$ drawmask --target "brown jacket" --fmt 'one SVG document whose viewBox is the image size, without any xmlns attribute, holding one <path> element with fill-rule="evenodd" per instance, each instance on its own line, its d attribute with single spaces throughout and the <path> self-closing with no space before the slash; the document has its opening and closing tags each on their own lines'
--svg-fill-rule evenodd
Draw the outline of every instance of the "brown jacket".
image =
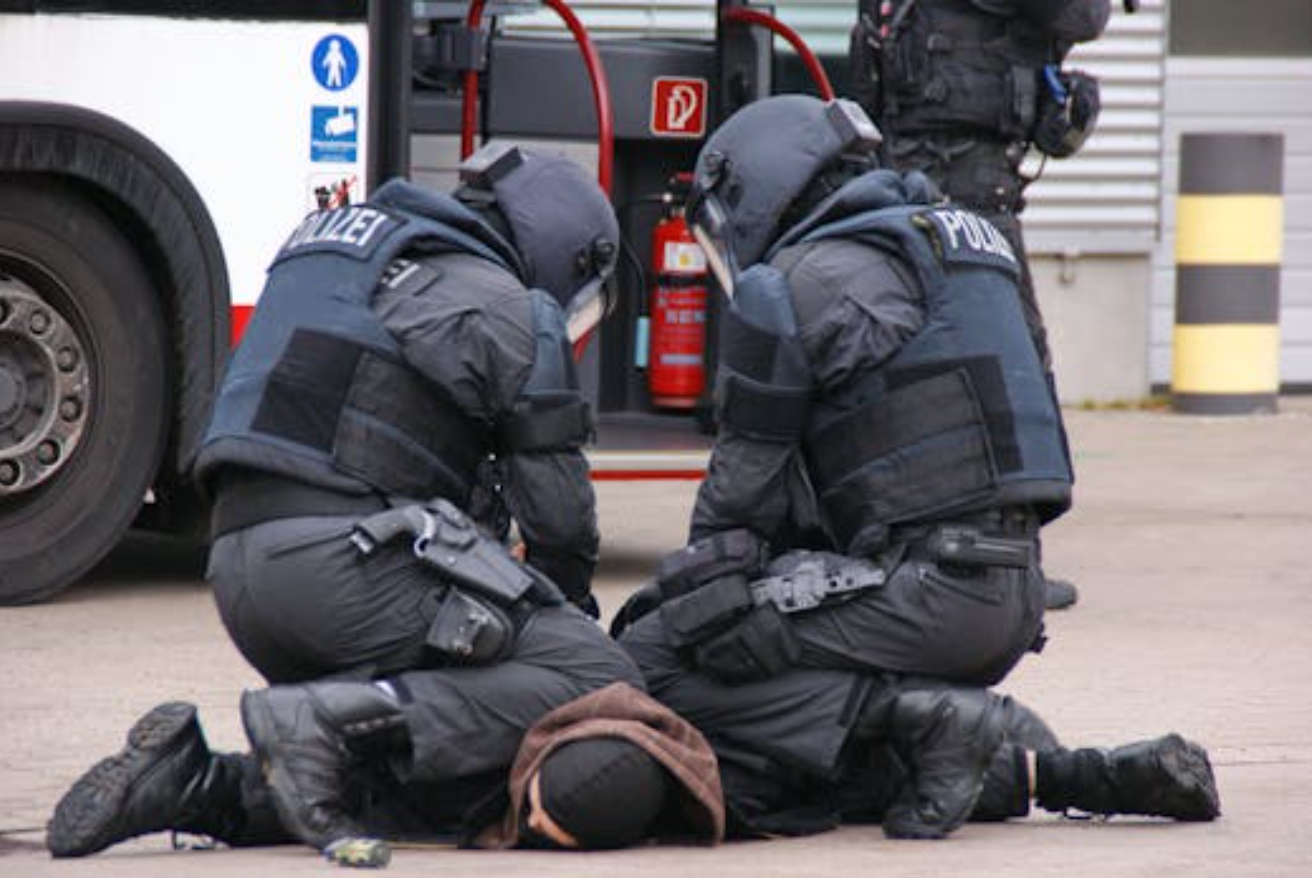
<svg viewBox="0 0 1312 878">
<path fill-rule="evenodd" d="M 519 818 L 530 781 L 547 755 L 567 742 L 590 737 L 619 737 L 636 744 L 661 763 L 678 783 L 678 815 L 696 841 L 713 845 L 724 839 L 725 813 L 716 757 L 701 733 L 669 709 L 633 686 L 617 682 L 559 707 L 541 718 L 526 734 L 511 769 L 509 780 L 509 807 L 500 822 L 487 827 L 475 838 L 473 846 L 487 848 L 511 848 L 518 842 Z"/>
</svg>

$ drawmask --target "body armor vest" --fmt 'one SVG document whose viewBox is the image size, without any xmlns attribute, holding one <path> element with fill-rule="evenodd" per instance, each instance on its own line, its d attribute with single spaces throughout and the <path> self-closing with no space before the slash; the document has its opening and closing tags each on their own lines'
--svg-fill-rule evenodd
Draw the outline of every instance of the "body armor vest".
<svg viewBox="0 0 1312 878">
<path fill-rule="evenodd" d="M 981 135 L 1008 141 L 1029 140 L 1035 122 L 1043 66 L 1061 59 L 1053 42 L 1023 20 L 990 14 L 963 0 L 900 0 L 909 7 L 881 45 L 879 110 L 876 115 L 885 135 L 894 141 L 912 136 L 939 133 L 962 138 Z"/>
<path fill-rule="evenodd" d="M 1017 261 L 1003 235 L 976 215 L 952 208 L 908 205 L 861 212 L 804 231 L 785 244 L 843 238 L 902 255 L 918 275 L 924 294 L 925 321 L 921 330 L 877 369 L 860 376 L 840 396 L 817 400 L 803 445 L 808 467 L 825 515 L 840 545 L 851 551 L 879 547 L 894 525 L 922 522 L 1012 505 L 1030 505 L 1047 522 L 1069 508 L 1072 475 L 1061 416 L 1021 314 L 1016 285 Z"/>
<path fill-rule="evenodd" d="M 489 268 L 522 275 L 516 254 L 488 225 L 454 199 L 394 180 L 366 203 L 310 214 L 293 233 L 274 260 L 259 305 L 228 368 L 198 454 L 196 472 L 202 484 L 226 464 L 271 472 L 317 486 L 358 494 L 370 492 L 423 500 L 441 496 L 463 505 L 475 480 L 475 468 L 489 450 L 490 430 L 472 422 L 402 359 L 396 342 L 373 313 L 370 302 L 378 284 L 417 266 L 396 258 L 406 251 L 471 253 L 489 260 Z"/>
</svg>

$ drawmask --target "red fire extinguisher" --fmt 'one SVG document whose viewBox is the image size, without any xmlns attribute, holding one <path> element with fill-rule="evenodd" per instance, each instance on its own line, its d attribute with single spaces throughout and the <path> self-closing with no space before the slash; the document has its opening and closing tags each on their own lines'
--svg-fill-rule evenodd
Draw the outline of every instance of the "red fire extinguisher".
<svg viewBox="0 0 1312 878">
<path fill-rule="evenodd" d="M 706 256 L 690 231 L 683 214 L 683 199 L 688 183 L 680 178 L 672 187 L 676 193 L 670 199 L 664 215 L 654 228 L 651 251 L 654 286 L 651 293 L 649 337 L 648 384 L 652 405 L 665 408 L 691 409 L 697 406 L 705 384 L 706 317 L 708 293 Z"/>
</svg>

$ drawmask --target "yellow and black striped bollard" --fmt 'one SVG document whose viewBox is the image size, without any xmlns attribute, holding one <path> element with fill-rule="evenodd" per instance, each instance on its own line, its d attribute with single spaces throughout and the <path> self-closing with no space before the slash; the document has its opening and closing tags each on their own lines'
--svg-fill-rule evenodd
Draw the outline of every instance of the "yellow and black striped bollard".
<svg viewBox="0 0 1312 878">
<path fill-rule="evenodd" d="M 1283 227 L 1282 175 L 1283 138 L 1280 134 L 1218 133 L 1182 134 L 1177 215 L 1175 313 L 1171 391 L 1173 409 L 1186 413 L 1228 415 L 1275 411 L 1279 389 L 1279 296 Z"/>
</svg>

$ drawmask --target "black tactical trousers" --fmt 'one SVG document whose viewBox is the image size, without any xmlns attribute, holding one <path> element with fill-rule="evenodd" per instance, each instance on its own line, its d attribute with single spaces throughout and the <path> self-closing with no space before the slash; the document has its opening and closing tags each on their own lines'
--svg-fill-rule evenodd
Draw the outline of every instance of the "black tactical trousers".
<svg viewBox="0 0 1312 878">
<path fill-rule="evenodd" d="M 890 679 L 879 672 L 897 670 L 985 686 L 1000 680 L 1034 642 L 1042 615 L 1042 585 L 1035 570 L 1009 571 L 971 584 L 919 561 L 904 563 L 886 586 L 857 601 L 792 617 L 804 650 L 800 666 L 770 679 L 743 685 L 726 685 L 692 668 L 668 642 L 659 612 L 648 613 L 619 638 L 643 672 L 649 692 L 699 728 L 717 751 L 732 833 L 741 834 L 802 834 L 825 830 L 848 818 L 876 822 L 907 778 L 899 763 L 863 724 L 863 710 Z M 1025 775 L 1013 748 L 1003 748 L 991 770 L 975 819 L 1001 819 L 1026 813 Z"/>
<path fill-rule="evenodd" d="M 566 702 L 617 680 L 641 686 L 641 676 L 623 650 L 591 619 L 570 604 L 538 609 L 523 623 L 510 656 L 496 664 L 452 667 L 423 643 L 437 610 L 443 582 L 413 555 L 404 540 L 363 559 L 347 539 L 355 517 L 315 517 L 271 521 L 219 537 L 212 549 L 209 574 L 223 622 L 242 654 L 272 683 L 300 683 L 324 678 L 389 679 L 401 695 L 412 743 L 413 765 L 406 781 L 448 781 L 508 768 L 525 731 L 543 714 Z"/>
<path fill-rule="evenodd" d="M 913 556 L 896 566 L 887 583 L 849 602 L 788 617 L 802 648 L 797 668 L 770 679 L 745 685 L 727 686 L 696 670 L 669 644 L 660 612 L 649 613 L 624 632 L 619 641 L 639 665 L 651 693 L 729 749 L 732 761 L 749 763 L 764 756 L 821 776 L 833 771 L 869 693 L 882 673 L 911 674 L 967 685 L 992 686 L 1002 679 L 1034 644 L 1042 629 L 1043 585 L 1038 569 L 987 568 L 967 577 Z"/>
<path fill-rule="evenodd" d="M 436 612 L 444 583 L 414 557 L 406 540 L 397 541 L 365 559 L 348 540 L 357 516 L 280 518 L 220 536 L 211 547 L 208 575 L 222 620 L 239 651 L 271 684 L 302 682 L 330 676 L 378 677 L 434 662 L 437 657 L 427 654 L 423 640 Z"/>
<path fill-rule="evenodd" d="M 364 761 L 354 767 L 343 805 L 365 830 L 385 838 L 454 841 L 466 831 L 468 815 L 504 787 L 509 769 L 527 730 L 548 711 L 617 680 L 641 687 L 641 677 L 630 658 L 587 616 L 570 605 L 539 610 L 525 624 L 512 657 L 498 664 L 478 667 L 413 670 L 390 678 L 389 682 L 400 697 L 410 739 L 410 760 Z M 253 756 L 229 754 L 219 757 L 238 768 L 228 775 L 230 789 L 220 792 L 216 806 L 228 813 L 210 813 L 209 820 L 234 829 L 220 839 L 236 847 L 296 842 L 295 837 L 283 829 L 271 804 L 271 793 Z"/>
</svg>

